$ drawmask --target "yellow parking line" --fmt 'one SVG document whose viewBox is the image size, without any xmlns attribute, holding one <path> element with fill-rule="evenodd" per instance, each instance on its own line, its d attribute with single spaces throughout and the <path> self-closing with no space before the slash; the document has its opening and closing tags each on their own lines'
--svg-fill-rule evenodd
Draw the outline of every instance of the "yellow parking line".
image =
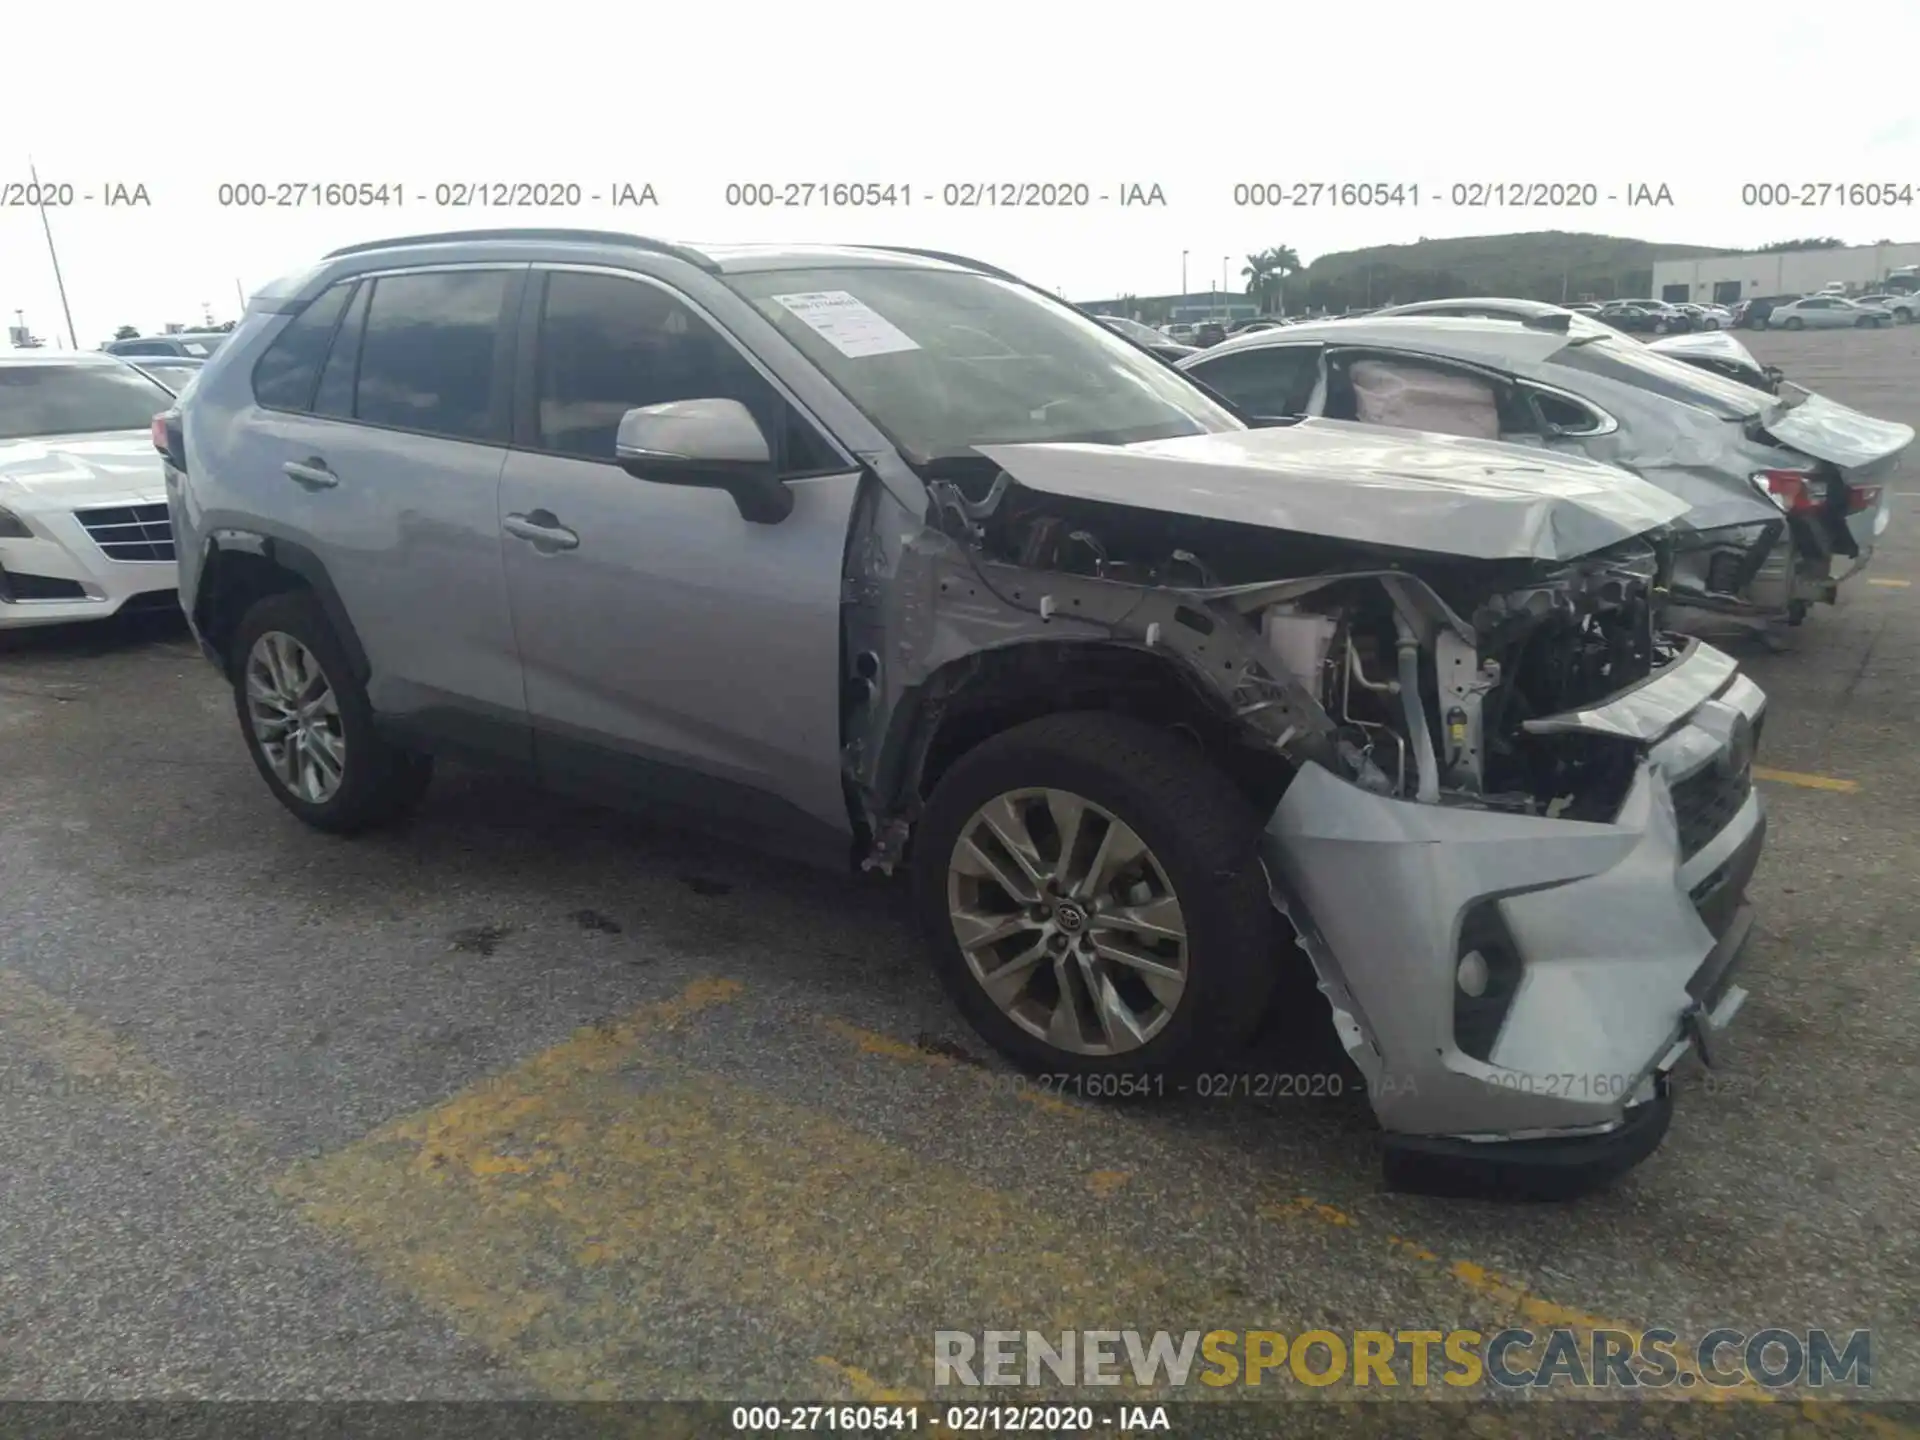
<svg viewBox="0 0 1920 1440">
<path fill-rule="evenodd" d="M 713 985 L 567 1041 L 424 1112 L 389 1125 L 339 1152 L 295 1167 L 278 1187 L 315 1223 L 346 1238 L 385 1279 L 436 1306 L 470 1337 L 512 1361 L 555 1398 L 699 1397 L 728 1389 L 729 1365 L 794 1350 L 859 1395 L 928 1374 L 934 1325 L 981 1331 L 1011 1318 L 1040 1331 L 1106 1327 L 1118 1316 L 1221 1316 L 1220 1324 L 1255 1323 L 1247 1299 L 1222 1295 L 1206 1279 L 1155 1268 L 1132 1247 L 1049 1216 L 1045 1207 L 982 1183 L 973 1170 L 933 1163 L 810 1108 L 683 1064 L 648 1042 L 656 1030 L 740 993 L 737 986 Z M 752 1317 L 753 1324 L 691 1337 L 662 1320 L 691 1308 L 697 1314 Z"/>
<path fill-rule="evenodd" d="M 1757 779 L 1768 782 L 1841 793 L 1856 793 L 1859 788 L 1858 782 L 1841 778 L 1755 766 L 1752 773 Z"/>
<path fill-rule="evenodd" d="M 1879 577 L 1868 578 L 1869 585 L 1887 588 L 1910 588 L 1912 582 L 1908 580 Z"/>
<path fill-rule="evenodd" d="M 1395 1234 L 1383 1233 L 1351 1213 L 1306 1195 L 1261 1205 L 1256 1212 L 1270 1221 L 1302 1218 L 1351 1237 L 1353 1243 L 1383 1242 L 1387 1249 L 1536 1330 L 1570 1329 L 1590 1343 L 1594 1331 L 1608 1330 L 1641 1337 L 1652 1326 L 1607 1319 L 1589 1311 L 1540 1297 L 1474 1261 L 1442 1259 L 1440 1252 Z M 948 1057 L 831 1019 L 824 1021 L 827 1030 L 853 1042 L 863 1054 L 932 1067 L 955 1075 L 974 1074 L 984 1086 L 1001 1086 L 1007 1077 L 998 1072 L 964 1066 Z M 1735 1386 L 1690 1385 L 1683 1393 L 1691 1400 L 1772 1403 L 1785 1398 L 1745 1380 Z M 1870 1417 L 1869 1431 L 1888 1440 L 1920 1440 L 1913 1430 Z M 1819 1427 L 1860 1419 L 1801 1406 L 1799 1415 Z M 1081 1119 L 1117 1123 L 1102 1108 L 1055 1102 Z M 1123 1172 L 1095 1172 L 1087 1178 L 1091 1186 L 1119 1188 L 1124 1182 Z M 855 1398 L 864 1398 L 877 1383 L 863 1375 L 849 1381 Z M 1681 1372 L 1693 1370 L 1676 1346 L 1675 1355 Z M 838 1368 L 840 1363 L 822 1358 L 823 1364 Z M 1850 787 L 1852 782 L 1827 782 Z"/>
<path fill-rule="evenodd" d="M 0 1053 L 37 1053 L 55 1072 L 54 1087 L 68 1094 L 91 1094 L 102 1103 L 127 1108 L 153 1127 L 190 1140 L 246 1173 L 256 1172 L 272 1153 L 259 1127 L 243 1117 L 208 1114 L 194 1106 L 174 1077 L 108 1024 L 76 1010 L 17 971 L 0 968 Z"/>
</svg>

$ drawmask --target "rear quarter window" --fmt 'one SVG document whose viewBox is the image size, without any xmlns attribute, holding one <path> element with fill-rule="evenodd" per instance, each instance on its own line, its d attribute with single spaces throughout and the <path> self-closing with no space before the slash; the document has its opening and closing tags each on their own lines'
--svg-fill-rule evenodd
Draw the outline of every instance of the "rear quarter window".
<svg viewBox="0 0 1920 1440">
<path fill-rule="evenodd" d="M 352 286 L 350 281 L 337 284 L 319 296 L 287 324 L 256 364 L 253 375 L 253 392 L 256 402 L 267 409 L 302 412 L 310 408 L 326 356 Z"/>
<path fill-rule="evenodd" d="M 1600 342 L 1567 346 L 1551 357 L 1548 364 L 1577 374 L 1599 377 L 1706 410 L 1724 419 L 1748 419 L 1765 407 L 1756 403 L 1757 393 L 1736 381 L 1729 380 L 1641 346 Z"/>
</svg>

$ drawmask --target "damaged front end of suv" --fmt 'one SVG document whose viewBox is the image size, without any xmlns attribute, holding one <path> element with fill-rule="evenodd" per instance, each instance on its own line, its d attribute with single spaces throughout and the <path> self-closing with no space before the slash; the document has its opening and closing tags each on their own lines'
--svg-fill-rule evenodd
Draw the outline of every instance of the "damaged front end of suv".
<svg viewBox="0 0 1920 1440">
<path fill-rule="evenodd" d="M 932 506 L 922 525 L 870 512 L 849 550 L 849 785 L 871 841 L 867 864 L 887 869 L 904 859 L 929 781 L 975 716 L 986 729 L 1048 706 L 1128 705 L 1190 734 L 1268 817 L 1258 847 L 1273 905 L 1291 922 L 1388 1139 L 1389 1168 L 1423 1189 L 1457 1167 L 1477 1187 L 1493 1172 L 1520 1189 L 1574 1164 L 1583 1175 L 1627 1169 L 1658 1144 L 1670 1112 L 1666 1074 L 1691 1049 L 1705 1050 L 1745 998 L 1730 976 L 1752 922 L 1744 893 L 1766 832 L 1751 767 L 1766 700 L 1719 650 L 1656 629 L 1669 560 L 1662 537 L 1685 503 L 1599 464 L 1474 442 L 1320 420 L 1286 427 L 1123 446 L 1056 444 L 981 446 L 978 456 L 923 476 Z"/>
</svg>

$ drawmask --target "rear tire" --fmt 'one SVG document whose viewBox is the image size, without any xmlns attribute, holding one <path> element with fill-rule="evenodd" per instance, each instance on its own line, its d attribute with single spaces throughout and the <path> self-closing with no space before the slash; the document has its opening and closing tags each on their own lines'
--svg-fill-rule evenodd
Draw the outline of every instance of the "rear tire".
<svg viewBox="0 0 1920 1440">
<path fill-rule="evenodd" d="M 274 797 L 303 822 L 325 832 L 348 835 L 392 823 L 418 806 L 432 778 L 432 758 L 397 748 L 378 735 L 364 687 L 356 680 L 345 650 L 317 599 L 308 591 L 293 591 L 267 596 L 249 609 L 235 632 L 230 664 L 236 712 L 250 755 Z"/>
<path fill-rule="evenodd" d="M 941 981 L 967 1020 L 988 1043 L 1029 1072 L 1153 1076 L 1186 1074 L 1239 1053 L 1259 1025 L 1286 955 L 1257 847 L 1263 821 L 1222 772 L 1183 738 L 1121 715 L 1088 712 L 1051 715 L 1001 733 L 962 756 L 937 784 L 913 841 L 916 902 Z"/>
</svg>

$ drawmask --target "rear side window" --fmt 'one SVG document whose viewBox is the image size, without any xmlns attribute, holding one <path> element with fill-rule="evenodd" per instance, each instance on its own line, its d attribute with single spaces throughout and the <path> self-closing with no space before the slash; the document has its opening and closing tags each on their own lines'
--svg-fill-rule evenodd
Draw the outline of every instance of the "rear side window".
<svg viewBox="0 0 1920 1440">
<path fill-rule="evenodd" d="M 504 441 L 506 416 L 498 352 L 510 272 L 497 270 L 437 272 L 383 277 L 374 283 L 363 327 L 355 392 L 354 418 L 367 423 L 472 441 Z"/>
<path fill-rule="evenodd" d="M 303 411 L 309 408 L 332 337 L 353 285 L 348 281 L 326 290 L 290 321 L 256 364 L 253 376 L 253 391 L 256 402 L 267 409 Z"/>
<path fill-rule="evenodd" d="M 337 331 L 320 378 L 312 407 L 315 414 L 333 418 L 348 419 L 352 417 L 359 356 L 364 324 L 373 287 L 370 282 L 359 286 Z"/>
<path fill-rule="evenodd" d="M 1739 382 L 1732 381 L 1630 341 L 1603 341 L 1571 344 L 1550 357 L 1549 364 L 1577 373 L 1598 376 L 1705 410 L 1724 419 L 1747 419 L 1763 410 L 1766 397 Z"/>
<path fill-rule="evenodd" d="M 1277 345 L 1258 347 L 1232 353 L 1188 367 L 1191 374 L 1250 415 L 1275 418 L 1304 414 L 1319 379 L 1321 347 L 1314 345 Z"/>
</svg>

